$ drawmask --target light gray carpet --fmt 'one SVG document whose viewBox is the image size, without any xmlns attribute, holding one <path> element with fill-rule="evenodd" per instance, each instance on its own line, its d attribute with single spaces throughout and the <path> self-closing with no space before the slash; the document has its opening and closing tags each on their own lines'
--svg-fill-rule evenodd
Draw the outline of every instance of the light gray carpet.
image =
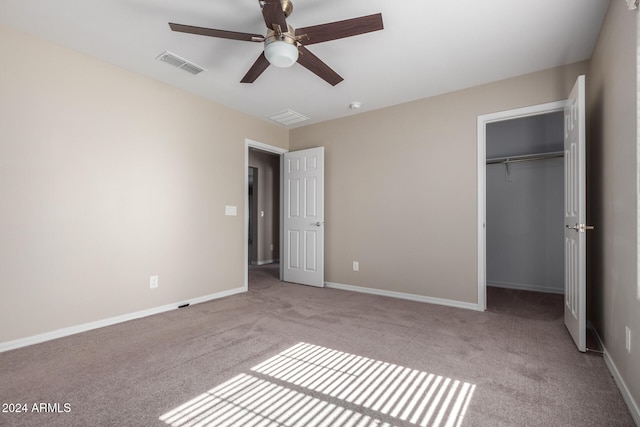
<svg viewBox="0 0 640 427">
<path fill-rule="evenodd" d="M 187 425 L 200 419 L 204 425 L 305 425 L 409 425 L 516 426 L 633 426 L 633 421 L 600 355 L 578 353 L 562 323 L 562 297 L 496 289 L 488 292 L 489 311 L 484 313 L 375 296 L 277 282 L 274 267 L 250 268 L 251 287 L 246 293 L 0 354 L 0 403 L 28 404 L 27 413 L 0 413 L 0 426 L 120 426 Z M 60 409 L 61 413 L 34 413 L 32 404 L 49 403 L 48 409 Z"/>
</svg>

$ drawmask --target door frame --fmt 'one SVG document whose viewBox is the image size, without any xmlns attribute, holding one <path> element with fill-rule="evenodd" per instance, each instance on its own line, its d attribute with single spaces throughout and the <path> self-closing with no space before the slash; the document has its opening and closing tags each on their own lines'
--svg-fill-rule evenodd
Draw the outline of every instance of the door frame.
<svg viewBox="0 0 640 427">
<path fill-rule="evenodd" d="M 278 155 L 280 156 L 280 165 L 281 169 L 279 178 L 281 187 L 279 204 L 280 206 L 280 232 L 279 238 L 282 242 L 282 172 L 283 154 L 290 150 L 279 147 L 266 144 L 246 138 L 245 137 L 244 160 L 244 209 L 244 229 L 243 233 L 244 239 L 243 245 L 244 275 L 244 291 L 248 291 L 248 227 L 249 223 L 248 182 L 249 154 L 249 149 L 252 148 L 262 151 Z M 282 258 L 282 245 L 280 245 L 280 258 Z M 280 266 L 280 278 L 282 278 L 282 269 Z"/>
<path fill-rule="evenodd" d="M 486 311 L 487 304 L 486 299 L 486 125 L 491 123 L 563 111 L 567 100 L 563 100 L 503 111 L 477 116 L 477 183 L 478 221 L 477 226 L 478 234 L 477 238 L 478 244 L 478 263 L 477 267 L 478 275 L 478 302 L 477 306 L 479 311 Z"/>
</svg>

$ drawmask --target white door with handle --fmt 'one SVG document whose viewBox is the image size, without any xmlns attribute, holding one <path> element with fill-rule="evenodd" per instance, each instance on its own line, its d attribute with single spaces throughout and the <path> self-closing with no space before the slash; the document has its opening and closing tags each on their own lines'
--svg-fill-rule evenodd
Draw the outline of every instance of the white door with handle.
<svg viewBox="0 0 640 427">
<path fill-rule="evenodd" d="M 580 351 L 586 352 L 586 230 L 594 228 L 586 225 L 585 117 L 585 75 L 578 77 L 564 109 L 564 116 L 565 184 L 564 234 L 565 258 L 565 297 L 564 316 L 565 324 Z"/>
<path fill-rule="evenodd" d="M 324 147 L 289 152 L 283 155 L 283 224 L 282 277 L 284 281 L 320 287 L 324 287 Z"/>
</svg>

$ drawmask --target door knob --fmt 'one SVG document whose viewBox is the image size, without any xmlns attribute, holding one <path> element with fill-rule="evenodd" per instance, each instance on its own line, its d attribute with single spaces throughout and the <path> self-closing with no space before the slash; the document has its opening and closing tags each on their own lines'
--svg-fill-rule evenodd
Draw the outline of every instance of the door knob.
<svg viewBox="0 0 640 427">
<path fill-rule="evenodd" d="M 592 230 L 596 227 L 583 224 L 577 224 L 573 225 L 566 225 L 566 228 L 574 230 L 578 232 L 586 232 L 586 230 Z"/>
</svg>

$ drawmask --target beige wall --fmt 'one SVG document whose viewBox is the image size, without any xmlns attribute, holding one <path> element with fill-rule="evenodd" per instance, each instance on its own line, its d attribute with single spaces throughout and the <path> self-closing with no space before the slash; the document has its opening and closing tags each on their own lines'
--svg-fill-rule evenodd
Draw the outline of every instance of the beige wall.
<svg viewBox="0 0 640 427">
<path fill-rule="evenodd" d="M 245 138 L 284 148 L 288 148 L 288 130 L 220 106 L 193 95 L 43 41 L 0 27 L 0 127 L 2 134 L 0 141 L 0 343 L 224 291 L 243 286 L 245 143 Z M 238 217 L 224 216 L 225 205 L 238 205 Z M 159 275 L 159 289 L 149 290 L 149 275 Z"/>
<path fill-rule="evenodd" d="M 379 110 L 292 130 L 290 136 L 291 150 L 323 145 L 326 149 L 326 215 L 326 262 L 325 279 L 330 282 L 400 292 L 477 304 L 477 115 L 566 99 L 577 76 L 586 72 L 587 62 L 566 67 L 549 70 Z M 352 261 L 360 261 L 360 272 L 352 272 Z"/>
<path fill-rule="evenodd" d="M 589 191 L 589 222 L 597 228 L 588 235 L 590 317 L 603 341 L 609 358 L 614 363 L 637 405 L 640 404 L 640 303 L 638 296 L 636 218 L 637 129 L 636 116 L 637 77 L 636 58 L 636 38 L 638 11 L 628 11 L 624 1 L 612 1 L 591 61 L 587 80 L 589 133 L 588 137 Z M 632 330 L 632 353 L 628 354 L 625 349 L 625 325 Z"/>
</svg>

